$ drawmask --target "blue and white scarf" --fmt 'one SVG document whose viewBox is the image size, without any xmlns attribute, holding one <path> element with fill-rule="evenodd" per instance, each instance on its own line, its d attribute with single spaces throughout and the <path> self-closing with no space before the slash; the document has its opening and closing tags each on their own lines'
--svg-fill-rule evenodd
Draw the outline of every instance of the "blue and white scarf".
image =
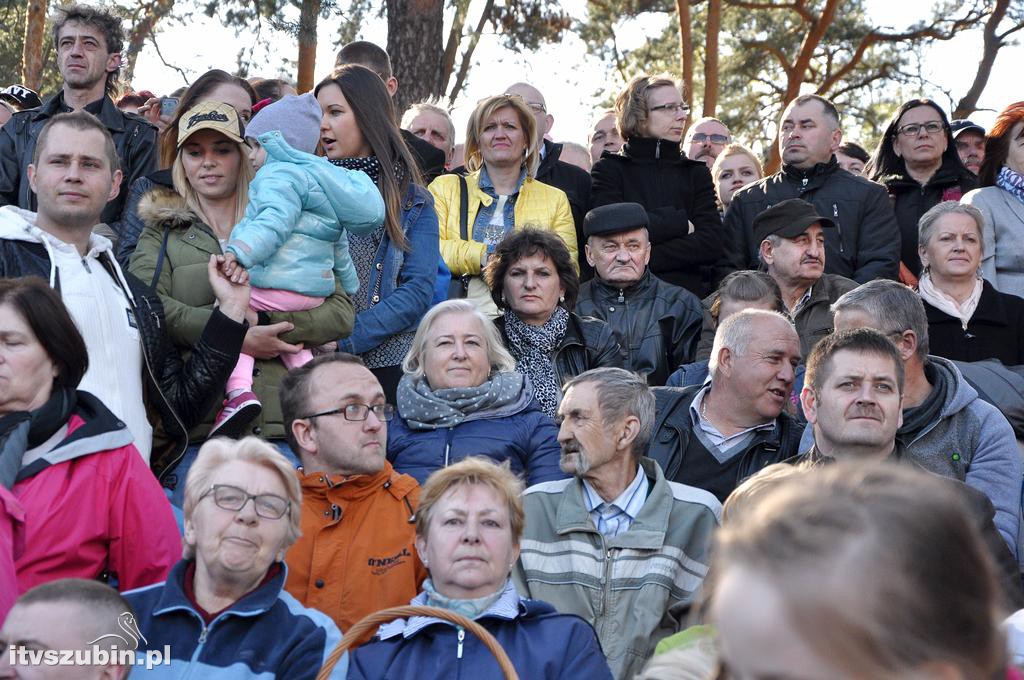
<svg viewBox="0 0 1024 680">
<path fill-rule="evenodd" d="M 1018 200 L 1024 203 L 1024 176 L 1012 170 L 1008 166 L 1003 166 L 998 174 L 996 181 L 996 185 L 1010 193 Z"/>
</svg>

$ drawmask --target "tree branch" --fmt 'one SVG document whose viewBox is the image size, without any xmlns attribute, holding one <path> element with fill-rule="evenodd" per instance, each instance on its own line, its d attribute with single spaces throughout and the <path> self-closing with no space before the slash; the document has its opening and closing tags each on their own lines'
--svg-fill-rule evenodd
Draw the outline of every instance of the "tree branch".
<svg viewBox="0 0 1024 680">
<path fill-rule="evenodd" d="M 463 88 L 470 67 L 472 55 L 476 48 L 486 23 L 489 19 L 495 3 L 495 0 L 487 0 L 486 4 L 482 12 L 475 30 L 471 36 L 469 44 L 466 50 L 463 54 L 456 80 L 449 94 L 449 108 L 453 107 L 458 95 Z"/>
</svg>

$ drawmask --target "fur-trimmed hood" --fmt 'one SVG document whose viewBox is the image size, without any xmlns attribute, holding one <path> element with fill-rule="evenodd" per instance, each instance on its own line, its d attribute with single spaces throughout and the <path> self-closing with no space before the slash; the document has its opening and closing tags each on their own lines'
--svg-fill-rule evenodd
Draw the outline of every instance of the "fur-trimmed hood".
<svg viewBox="0 0 1024 680">
<path fill-rule="evenodd" d="M 158 185 L 141 197 L 138 206 L 138 213 L 146 226 L 161 230 L 166 227 L 175 228 L 187 228 L 197 221 L 202 221 L 202 218 L 186 205 L 184 198 L 171 188 Z"/>
</svg>

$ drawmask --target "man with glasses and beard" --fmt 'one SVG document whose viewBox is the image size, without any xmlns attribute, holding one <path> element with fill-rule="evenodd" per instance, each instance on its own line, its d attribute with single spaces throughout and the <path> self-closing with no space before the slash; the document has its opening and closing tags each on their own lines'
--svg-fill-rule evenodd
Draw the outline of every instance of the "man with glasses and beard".
<svg viewBox="0 0 1024 680">
<path fill-rule="evenodd" d="M 551 603 L 559 612 L 579 615 L 594 626 L 614 676 L 620 680 L 633 677 L 653 653 L 658 641 L 686 627 L 686 615 L 706 575 L 712 533 L 719 524 L 720 504 L 709 492 L 667 481 L 658 465 L 644 456 L 655 418 L 655 397 L 644 379 L 621 368 L 598 368 L 581 374 L 567 382 L 558 413 L 562 469 L 573 478 L 538 484 L 526 490 L 524 500 L 526 523 L 520 558 L 512 575 L 521 594 Z"/>
</svg>

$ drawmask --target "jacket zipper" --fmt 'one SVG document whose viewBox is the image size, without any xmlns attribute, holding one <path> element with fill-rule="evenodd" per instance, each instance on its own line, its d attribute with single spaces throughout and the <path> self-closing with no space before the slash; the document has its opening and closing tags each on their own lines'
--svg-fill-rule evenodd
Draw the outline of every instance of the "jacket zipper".
<svg viewBox="0 0 1024 680">
<path fill-rule="evenodd" d="M 833 210 L 833 216 L 837 231 L 839 243 L 839 250 L 842 255 L 844 252 L 844 247 L 842 235 L 841 224 L 839 217 L 839 213 L 837 204 L 833 202 L 832 206 Z"/>
<path fill-rule="evenodd" d="M 447 432 L 445 449 L 444 462 L 444 467 L 448 467 L 449 465 L 450 450 L 453 437 L 453 428 L 449 427 Z"/>
</svg>

